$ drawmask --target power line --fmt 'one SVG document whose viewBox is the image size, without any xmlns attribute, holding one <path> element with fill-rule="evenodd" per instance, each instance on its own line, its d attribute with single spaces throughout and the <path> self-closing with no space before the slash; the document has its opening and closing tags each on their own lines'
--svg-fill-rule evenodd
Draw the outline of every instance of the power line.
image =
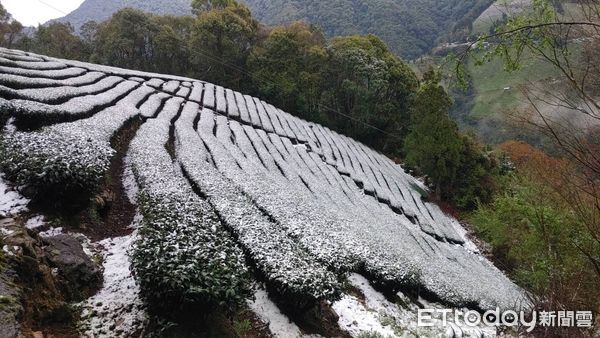
<svg viewBox="0 0 600 338">
<path fill-rule="evenodd" d="M 244 69 L 235 65 L 231 65 L 204 52 L 200 48 L 195 48 L 191 52 L 205 57 L 224 66 L 246 75 L 252 78 L 257 78 L 262 81 L 267 82 L 273 85 L 278 85 L 270 79 L 263 76 L 258 76 L 254 74 L 250 73 Z M 319 107 L 324 108 L 325 110 L 339 115 L 361 124 L 367 127 L 382 133 L 386 135 L 397 139 L 401 139 L 400 135 L 395 135 L 370 124 L 360 120 L 347 114 L 341 112 L 335 109 L 323 104 L 319 104 Z"/>
<path fill-rule="evenodd" d="M 278 85 L 273 81 L 263 76 L 258 76 L 254 74 L 249 73 L 244 69 L 240 67 L 226 63 L 219 59 L 213 57 L 208 54 L 203 52 L 199 49 L 195 48 L 191 53 L 196 53 L 201 55 L 207 58 L 224 66 L 246 75 L 252 78 L 257 78 L 262 81 L 267 82 L 273 85 Z M 349 115 L 327 106 L 319 103 L 319 107 L 325 109 L 325 110 L 339 115 L 361 124 L 367 127 L 377 131 L 381 133 L 395 138 L 400 139 L 398 135 L 393 134 L 367 123 Z M 42 0 L 35 0 L 40 3 L 65 15 L 69 14 L 53 6 Z"/>
<path fill-rule="evenodd" d="M 69 14 L 63 11 L 64 10 L 59 9 L 48 3 L 42 0 L 35 0 L 38 2 L 46 6 L 47 7 L 52 9 L 56 11 L 65 15 L 67 15 Z"/>
</svg>

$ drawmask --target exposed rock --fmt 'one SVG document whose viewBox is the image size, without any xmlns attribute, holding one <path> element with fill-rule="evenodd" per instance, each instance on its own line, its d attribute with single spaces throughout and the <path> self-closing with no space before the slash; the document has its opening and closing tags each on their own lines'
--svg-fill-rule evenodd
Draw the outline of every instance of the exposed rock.
<svg viewBox="0 0 600 338">
<path fill-rule="evenodd" d="M 22 314 L 18 319 L 22 322 L 26 322 L 30 320 L 41 321 L 53 320 L 59 317 L 63 318 L 68 306 L 57 286 L 57 282 L 51 268 L 45 262 L 41 248 L 41 243 L 37 238 L 33 237 L 21 226 L 12 220 L 5 220 L 0 224 L 2 231 L 3 252 L 5 259 L 5 268 L 9 271 L 15 271 L 10 280 L 13 284 L 8 285 L 20 285 L 22 289 L 15 302 L 23 307 Z"/>
<path fill-rule="evenodd" d="M 81 294 L 100 285 L 102 279 L 100 271 L 97 266 L 85 253 L 82 246 L 77 239 L 65 234 L 58 235 L 42 239 L 46 245 L 44 248 L 45 255 L 52 267 L 57 268 L 68 284 L 71 298 L 76 299 L 81 298 Z"/>
<path fill-rule="evenodd" d="M 74 331 L 70 325 L 74 318 L 74 313 L 69 303 L 79 300 L 88 295 L 89 289 L 98 285 L 100 281 L 100 271 L 86 255 L 77 240 L 67 235 L 56 235 L 47 239 L 42 239 L 32 232 L 30 234 L 24 226 L 12 219 L 0 220 L 0 244 L 3 258 L 0 262 L 0 337 L 20 337 L 22 332 L 27 336 L 31 336 L 49 323 L 64 330 Z"/>
<path fill-rule="evenodd" d="M 21 296 L 21 290 L 15 283 L 17 276 L 14 270 L 8 267 L 4 261 L 4 259 L 0 259 L 0 333 L 0 337 L 18 337 L 20 334 L 21 326 L 19 323 L 19 319 L 23 311 L 20 300 Z M 0 226 L 3 230 L 13 221 L 9 219 L 0 220 Z M 3 241 L 0 241 L 0 244 L 4 245 Z M 3 250 L 2 254 L 6 254 L 4 250 Z M 0 258 L 4 256 L 0 255 Z"/>
</svg>

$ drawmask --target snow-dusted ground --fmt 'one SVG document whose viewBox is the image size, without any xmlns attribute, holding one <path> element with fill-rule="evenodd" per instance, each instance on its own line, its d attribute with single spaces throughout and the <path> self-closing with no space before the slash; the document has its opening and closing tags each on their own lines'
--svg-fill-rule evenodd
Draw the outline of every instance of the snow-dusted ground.
<svg viewBox="0 0 600 338">
<path fill-rule="evenodd" d="M 419 327 L 417 315 L 419 307 L 408 300 L 407 304 L 408 308 L 404 308 L 387 300 L 384 295 L 374 289 L 366 278 L 357 274 L 351 274 L 348 279 L 350 283 L 364 295 L 364 301 L 352 295 L 344 295 L 342 299 L 333 304 L 334 311 L 338 314 L 340 327 L 350 333 L 354 338 L 366 333 L 376 333 L 386 337 L 443 337 L 447 336 L 482 337 L 492 337 L 496 335 L 494 328 L 486 327 L 459 327 L 455 325 L 444 327 L 440 318 L 436 319 L 436 325 L 432 327 Z M 443 308 L 443 306 L 436 304 L 427 304 L 427 308 Z M 452 322 L 450 315 L 448 322 Z"/>
<path fill-rule="evenodd" d="M 30 201 L 12 188 L 7 185 L 2 174 L 0 174 L 0 218 L 14 216 L 22 212 L 27 210 L 27 205 Z"/>
<path fill-rule="evenodd" d="M 384 326 L 381 322 L 380 315 L 377 311 L 370 309 L 360 302 L 360 300 L 353 296 L 345 295 L 341 300 L 333 304 L 333 308 L 339 317 L 339 324 L 341 328 L 349 332 L 353 337 L 357 337 L 363 333 L 378 333 L 386 337 L 396 335 L 393 328 L 389 325 Z"/>
<path fill-rule="evenodd" d="M 139 289 L 135 282 L 130 270 L 128 251 L 135 238 L 135 234 L 128 236 L 104 240 L 98 243 L 102 250 L 104 273 L 104 283 L 102 288 L 97 294 L 85 301 L 82 305 L 82 320 L 81 325 L 84 330 L 83 335 L 87 337 L 126 337 L 141 330 L 143 324 L 147 317 L 142 302 L 139 297 Z"/>
<path fill-rule="evenodd" d="M 122 237 L 106 239 L 93 245 L 96 253 L 101 255 L 103 260 L 103 287 L 99 292 L 82 303 L 82 313 L 80 325 L 83 331 L 83 336 L 96 338 L 101 337 L 128 337 L 143 330 L 143 326 L 147 319 L 145 308 L 139 294 L 139 287 L 136 283 L 130 269 L 129 251 L 136 238 L 136 231 L 130 235 Z M 135 204 L 139 190 L 132 171 L 128 157 L 126 156 L 124 172 L 122 180 L 126 193 L 131 203 Z M 137 212 L 131 225 L 133 229 L 137 228 L 142 219 L 141 213 Z"/>
<path fill-rule="evenodd" d="M 28 219 L 25 224 L 25 228 L 33 230 L 39 228 L 45 225 L 45 217 L 42 215 L 38 215 Z"/>
<path fill-rule="evenodd" d="M 349 294 L 344 294 L 342 299 L 333 303 L 332 308 L 339 318 L 338 322 L 340 329 L 346 331 L 353 337 L 369 334 L 378 334 L 382 337 L 478 337 L 496 337 L 496 328 L 483 326 L 471 327 L 463 325 L 459 326 L 454 323 L 452 314 L 448 314 L 448 325 L 443 327 L 440 315 L 434 316 L 435 325 L 431 327 L 418 327 L 418 311 L 420 307 L 402 294 L 397 295 L 404 300 L 407 307 L 402 307 L 387 300 L 384 295 L 373 288 L 368 280 L 359 274 L 351 274 L 348 279 L 351 285 L 361 292 L 364 298 Z M 295 338 L 308 337 L 300 329 L 287 315 L 283 314 L 263 288 L 256 290 L 254 300 L 247 302 L 250 308 L 269 328 L 274 337 L 281 338 Z M 421 299 L 419 301 L 422 305 L 432 309 L 444 309 L 445 307 L 439 304 L 429 303 Z"/>
<path fill-rule="evenodd" d="M 79 236 L 85 251 L 89 256 L 98 256 L 102 257 L 103 277 L 103 286 L 96 294 L 79 304 L 82 311 L 79 326 L 83 337 L 126 337 L 143 330 L 143 325 L 147 318 L 142 301 L 139 296 L 139 289 L 131 272 L 128 252 L 135 239 L 136 233 L 130 235 L 116 238 L 109 238 L 96 243 L 92 242 L 84 236 Z M 126 157 L 123 178 L 125 191 L 131 203 L 135 204 L 138 188 L 134 178 L 127 158 Z M 141 215 L 137 212 L 130 227 L 135 229 L 141 220 Z"/>
<path fill-rule="evenodd" d="M 250 308 L 264 323 L 268 324 L 269 329 L 274 336 L 278 338 L 298 338 L 303 336 L 301 331 L 296 324 L 291 321 L 286 315 L 281 312 L 277 306 L 269 297 L 266 291 L 262 289 L 258 289 L 255 294 L 255 300 L 248 303 Z"/>
<path fill-rule="evenodd" d="M 98 255 L 102 257 L 104 272 L 104 281 L 102 289 L 95 295 L 81 304 L 82 310 L 82 316 L 81 327 L 84 329 L 82 335 L 86 337 L 126 337 L 140 330 L 146 318 L 142 302 L 139 297 L 139 290 L 129 268 L 129 260 L 128 251 L 135 237 L 135 233 L 128 236 L 103 240 L 97 243 L 92 242 L 85 235 L 74 233 L 68 233 L 81 243 L 86 254 L 91 257 Z M 0 173 L 0 216 L 5 217 L 23 215 L 27 210 L 26 205 L 30 202 L 8 185 Z M 33 215 L 23 223 L 26 229 L 34 230 L 46 226 L 46 218 L 42 215 Z M 37 234 L 41 237 L 52 237 L 66 232 L 60 227 L 53 227 Z M 135 196 L 136 186 L 129 180 L 126 189 L 131 197 Z M 11 254 L 19 248 L 10 248 L 5 246 L 3 249 L 6 254 Z M 11 235 L 10 231 L 0 227 L 0 235 Z M 140 222 L 140 214 L 135 217 L 133 227 Z"/>
</svg>

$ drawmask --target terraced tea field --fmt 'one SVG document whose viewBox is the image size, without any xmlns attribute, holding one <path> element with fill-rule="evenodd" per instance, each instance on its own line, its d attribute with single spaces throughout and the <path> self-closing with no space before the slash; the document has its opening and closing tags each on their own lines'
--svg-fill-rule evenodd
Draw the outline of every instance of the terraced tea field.
<svg viewBox="0 0 600 338">
<path fill-rule="evenodd" d="M 401 291 L 427 300 L 458 307 L 480 309 L 515 308 L 522 295 L 519 289 L 475 249 L 459 223 L 425 198 L 427 188 L 390 159 L 349 138 L 321 126 L 301 120 L 261 100 L 216 85 L 192 79 L 146 73 L 53 58 L 12 50 L 0 49 L 0 112 L 9 120 L 0 140 L 0 167 L 6 178 L 17 186 L 28 186 L 43 192 L 97 191 L 117 153 L 110 141 L 132 122 L 140 126 L 128 147 L 125 162 L 133 174 L 137 188 L 133 199 L 142 217 L 131 252 L 131 263 L 143 300 L 152 307 L 168 309 L 184 306 L 238 304 L 252 295 L 256 279 L 265 284 L 270 295 L 299 309 L 319 301 L 335 302 L 348 297 L 346 279 L 349 274 L 365 276 L 377 289 L 395 293 Z"/>
</svg>

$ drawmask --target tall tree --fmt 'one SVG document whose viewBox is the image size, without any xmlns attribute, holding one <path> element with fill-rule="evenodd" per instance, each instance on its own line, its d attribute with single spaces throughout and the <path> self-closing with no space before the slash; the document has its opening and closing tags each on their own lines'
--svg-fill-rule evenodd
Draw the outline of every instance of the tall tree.
<svg viewBox="0 0 600 338">
<path fill-rule="evenodd" d="M 463 146 L 461 141 L 456 123 L 450 119 L 448 112 L 452 104 L 452 100 L 440 83 L 440 76 L 433 69 L 425 74 L 422 85 L 416 96 L 410 119 L 411 123 L 410 132 L 406 138 L 404 146 L 407 163 L 418 168 L 430 178 L 435 188 L 436 195 L 439 199 L 446 191 L 445 187 L 451 186 L 456 178 L 458 168 L 460 164 L 460 154 Z"/>
<path fill-rule="evenodd" d="M 157 26 L 157 32 L 153 40 L 155 54 L 154 59 L 155 71 L 163 73 L 182 75 L 188 75 L 191 67 L 190 62 L 190 50 L 188 42 L 190 40 L 194 25 L 195 18 L 190 16 L 183 17 L 165 16 L 154 16 L 153 19 Z"/>
<path fill-rule="evenodd" d="M 18 21 L 13 18 L 4 7 L 0 3 L 0 46 L 11 48 L 16 39 L 21 35 L 23 28 L 22 24 Z"/>
<path fill-rule="evenodd" d="M 201 13 L 195 23 L 190 40 L 190 50 L 194 76 L 226 86 L 238 89 L 250 82 L 244 70 L 247 58 L 250 52 L 258 30 L 258 22 L 254 20 L 249 9 L 243 5 L 235 2 L 224 8 Z"/>
<path fill-rule="evenodd" d="M 409 112 L 414 94 L 418 87 L 418 79 L 410 67 L 390 51 L 382 40 L 372 34 L 364 36 L 335 37 L 327 49 L 327 65 L 323 75 L 326 81 L 322 98 L 322 113 L 325 123 L 376 148 L 391 154 L 400 152 L 401 140 L 407 133 Z"/>
<path fill-rule="evenodd" d="M 91 56 L 94 52 L 94 49 L 96 45 L 97 41 L 99 27 L 100 25 L 95 21 L 88 21 L 81 26 L 80 31 L 81 38 L 84 45 Z"/>
<path fill-rule="evenodd" d="M 87 60 L 89 56 L 86 52 L 83 43 L 79 37 L 75 35 L 73 27 L 69 24 L 55 22 L 45 26 L 39 26 L 33 38 L 32 46 L 35 51 L 41 54 L 70 59 Z"/>
<path fill-rule="evenodd" d="M 101 24 L 98 30 L 96 41 L 97 41 L 94 55 L 92 60 L 98 62 L 126 68 L 145 70 L 152 70 L 153 66 L 154 48 L 153 41 L 158 28 L 150 15 L 138 10 L 127 8 L 116 13 L 107 21 Z"/>
<path fill-rule="evenodd" d="M 323 83 L 322 70 L 327 59 L 325 48 L 326 40 L 319 29 L 301 22 L 295 22 L 289 25 L 273 28 L 264 42 L 257 45 L 249 58 L 248 65 L 257 94 L 277 106 L 301 117 L 312 120 L 318 119 L 319 104 Z"/>
</svg>

